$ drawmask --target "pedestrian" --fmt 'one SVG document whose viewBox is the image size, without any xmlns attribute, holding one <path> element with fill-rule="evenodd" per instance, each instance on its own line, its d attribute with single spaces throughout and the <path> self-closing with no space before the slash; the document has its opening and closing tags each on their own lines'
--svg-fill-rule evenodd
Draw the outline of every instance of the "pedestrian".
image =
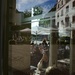
<svg viewBox="0 0 75 75">
<path fill-rule="evenodd" d="M 42 45 L 45 47 L 49 46 L 48 45 L 45 37 L 42 42 Z"/>
<path fill-rule="evenodd" d="M 37 67 L 39 70 L 43 70 L 41 69 L 46 68 L 48 67 L 48 57 L 46 53 L 47 52 L 44 52 L 42 57 L 40 61 L 38 62 Z"/>
</svg>

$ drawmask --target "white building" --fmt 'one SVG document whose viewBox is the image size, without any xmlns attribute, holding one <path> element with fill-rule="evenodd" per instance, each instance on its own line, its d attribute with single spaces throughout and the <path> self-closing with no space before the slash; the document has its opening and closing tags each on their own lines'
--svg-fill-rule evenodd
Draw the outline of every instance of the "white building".
<svg viewBox="0 0 75 75">
<path fill-rule="evenodd" d="M 37 36 L 37 40 L 38 40 L 37 42 L 39 41 L 40 38 L 42 37 L 45 38 L 46 37 L 49 40 L 49 37 L 50 37 L 50 28 L 55 27 L 55 10 L 56 10 L 56 7 L 55 6 L 51 9 L 51 11 L 44 15 L 44 14 L 38 15 L 38 19 L 37 19 L 37 16 L 35 16 L 36 17 L 36 19 L 33 19 L 31 20 L 31 28 L 32 28 L 31 34 L 35 34 L 36 35 L 37 34 L 37 35 L 41 35 L 40 38 L 39 38 L 39 36 Z M 33 13 L 34 14 L 34 8 L 32 8 L 32 17 L 34 17 Z M 42 42 L 42 40 L 40 42 Z M 38 38 L 39 38 L 39 39 Z M 34 42 L 35 42 L 35 41 Z"/>
<path fill-rule="evenodd" d="M 56 24 L 59 28 L 59 36 L 70 36 L 70 31 L 66 30 L 69 29 L 71 28 L 69 27 L 73 27 L 74 29 L 75 25 L 74 27 L 75 21 L 75 0 L 58 0 L 57 4 L 56 15 Z"/>
</svg>

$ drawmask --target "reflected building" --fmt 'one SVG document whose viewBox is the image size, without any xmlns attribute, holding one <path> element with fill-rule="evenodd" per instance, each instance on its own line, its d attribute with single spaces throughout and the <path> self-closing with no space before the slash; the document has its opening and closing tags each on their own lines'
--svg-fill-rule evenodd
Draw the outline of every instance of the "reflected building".
<svg viewBox="0 0 75 75">
<path fill-rule="evenodd" d="M 75 11 L 75 1 L 73 0 L 64 0 L 66 1 L 62 0 L 58 0 L 57 5 L 56 9 L 57 7 L 56 12 L 56 24 L 59 28 L 59 36 L 69 36 L 70 38 L 70 32 L 69 29 L 70 31 L 70 26 L 73 27 L 74 27 L 75 21 L 75 13 L 74 15 Z"/>
<path fill-rule="evenodd" d="M 75 23 L 75 0 L 58 0 L 56 10 L 56 24 L 59 28 L 59 35 L 60 37 L 65 36 L 71 37 L 70 38 L 70 74 L 73 75 L 71 74 L 75 73 L 75 63 L 74 65 L 75 61 L 75 57 L 74 59 L 75 52 L 74 48 L 75 49 L 74 45 L 75 43 L 75 38 L 74 40 L 75 36 L 75 29 L 74 31 L 75 25 L 74 27 Z"/>
</svg>

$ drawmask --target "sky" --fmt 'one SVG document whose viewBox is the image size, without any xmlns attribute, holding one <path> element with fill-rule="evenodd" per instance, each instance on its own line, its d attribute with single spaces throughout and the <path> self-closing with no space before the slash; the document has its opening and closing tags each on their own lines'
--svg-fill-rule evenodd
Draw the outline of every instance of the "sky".
<svg viewBox="0 0 75 75">
<path fill-rule="evenodd" d="M 16 0 L 16 8 L 20 11 L 24 11 L 30 9 L 35 6 L 38 5 L 42 6 L 45 12 L 46 11 L 50 10 L 50 9 L 56 2 L 56 0 Z"/>
</svg>

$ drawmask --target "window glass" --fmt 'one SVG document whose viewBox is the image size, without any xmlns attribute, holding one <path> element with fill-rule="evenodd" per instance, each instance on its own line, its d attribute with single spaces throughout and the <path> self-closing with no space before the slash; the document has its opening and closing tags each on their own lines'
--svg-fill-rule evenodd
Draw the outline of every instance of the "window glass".
<svg viewBox="0 0 75 75">
<path fill-rule="evenodd" d="M 67 26 L 71 25 L 70 24 L 69 19 L 69 17 L 66 17 L 65 20 L 66 27 Z"/>
<path fill-rule="evenodd" d="M 63 16 L 63 10 L 61 10 L 61 16 Z"/>
<path fill-rule="evenodd" d="M 57 27 L 59 27 L 59 22 L 57 22 Z"/>
<path fill-rule="evenodd" d="M 67 6 L 66 9 L 66 13 L 69 12 L 69 6 Z"/>
<path fill-rule="evenodd" d="M 61 22 L 62 25 L 64 25 L 63 19 Z"/>
<path fill-rule="evenodd" d="M 61 1 L 61 5 L 63 5 L 63 0 Z"/>
<path fill-rule="evenodd" d="M 57 17 L 59 17 L 59 13 L 58 12 Z"/>
<path fill-rule="evenodd" d="M 69 37 L 63 37 L 63 34 L 67 34 L 67 31 L 61 30 L 63 29 L 61 25 L 61 22 L 63 26 L 63 20 L 61 21 L 60 19 L 56 24 L 56 21 L 55 17 L 60 18 L 63 17 L 63 11 L 62 9 L 60 16 L 58 12 L 56 16 L 55 16 L 56 12 L 56 6 L 57 0 L 11 0 L 8 5 L 9 11 L 8 22 L 9 20 L 9 30 L 8 28 L 9 34 L 9 52 L 8 50 L 9 57 L 8 55 L 9 60 L 8 64 L 9 68 L 9 75 L 38 75 L 38 73 L 40 73 L 39 75 L 45 75 L 45 71 L 48 66 L 51 65 L 56 65 L 60 63 L 62 65 L 60 61 L 61 60 L 69 59 L 70 45 L 70 41 Z M 65 24 L 65 25 L 69 25 L 69 19 L 65 18 L 64 18 L 66 23 Z M 66 9 L 67 12 L 69 10 L 69 6 L 67 6 Z M 61 4 L 58 4 L 58 8 L 59 8 Z M 63 0 L 61 3 L 63 4 Z M 60 26 L 62 29 L 59 28 Z M 60 37 L 59 32 L 61 35 Z M 60 31 L 58 30 L 60 29 Z M 69 54 L 66 54 L 67 53 Z M 67 69 L 67 66 L 66 67 Z"/>
<path fill-rule="evenodd" d="M 73 7 L 75 7 L 75 1 L 73 1 Z"/>
<path fill-rule="evenodd" d="M 75 23 L 75 16 L 72 17 L 72 22 Z"/>
</svg>

